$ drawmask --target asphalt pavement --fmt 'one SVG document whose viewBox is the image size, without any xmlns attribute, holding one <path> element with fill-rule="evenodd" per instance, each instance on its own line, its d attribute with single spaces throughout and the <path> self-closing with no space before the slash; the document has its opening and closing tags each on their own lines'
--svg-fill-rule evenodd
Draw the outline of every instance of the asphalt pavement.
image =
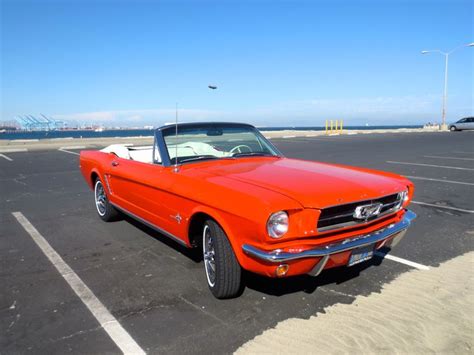
<svg viewBox="0 0 474 355">
<path fill-rule="evenodd" d="M 20 212 L 80 279 L 139 347 L 149 353 L 231 353 L 248 340 L 288 318 L 307 318 L 337 303 L 350 304 L 356 296 L 379 292 L 382 286 L 412 268 L 428 268 L 474 249 L 474 132 L 374 134 L 271 139 L 273 143 L 288 157 L 353 165 L 394 172 L 410 177 L 416 186 L 414 202 L 410 207 L 419 216 L 404 239 L 386 258 L 378 257 L 357 266 L 326 271 L 316 278 L 305 276 L 281 280 L 273 280 L 250 274 L 245 275 L 246 289 L 238 299 L 217 300 L 208 292 L 203 266 L 191 252 L 156 232 L 130 219 L 109 223 L 102 222 L 96 214 L 92 194 L 78 171 L 78 149 L 4 153 L 0 159 L 0 353 L 120 353 L 120 348 L 87 306 L 35 242 L 30 234 L 12 213 Z"/>
</svg>

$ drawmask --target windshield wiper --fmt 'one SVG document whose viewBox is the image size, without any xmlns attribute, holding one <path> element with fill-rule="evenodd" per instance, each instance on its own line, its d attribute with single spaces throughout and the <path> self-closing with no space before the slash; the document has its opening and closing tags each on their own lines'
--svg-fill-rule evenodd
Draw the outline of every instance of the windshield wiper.
<svg viewBox="0 0 474 355">
<path fill-rule="evenodd" d="M 235 153 L 231 156 L 234 157 L 238 157 L 255 156 L 275 156 L 269 153 L 261 152 L 242 152 L 240 153 Z"/>
<path fill-rule="evenodd" d="M 212 155 L 201 155 L 199 156 L 195 156 L 187 158 L 180 160 L 177 161 L 180 163 L 193 161 L 200 160 L 205 160 L 218 159 L 220 158 Z"/>
</svg>

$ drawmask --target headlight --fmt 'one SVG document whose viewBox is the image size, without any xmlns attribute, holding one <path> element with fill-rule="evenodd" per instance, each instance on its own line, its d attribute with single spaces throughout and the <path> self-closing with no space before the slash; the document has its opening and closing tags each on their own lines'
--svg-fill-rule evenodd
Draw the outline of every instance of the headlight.
<svg viewBox="0 0 474 355">
<path fill-rule="evenodd" d="M 398 195 L 399 205 L 398 203 L 397 208 L 401 208 L 408 200 L 409 198 L 408 194 L 408 190 L 404 190 L 406 191 L 399 192 Z"/>
<path fill-rule="evenodd" d="M 280 211 L 272 214 L 269 218 L 267 222 L 267 231 L 269 236 L 276 239 L 281 237 L 288 231 L 289 225 L 289 221 L 288 214 L 284 211 Z"/>
</svg>

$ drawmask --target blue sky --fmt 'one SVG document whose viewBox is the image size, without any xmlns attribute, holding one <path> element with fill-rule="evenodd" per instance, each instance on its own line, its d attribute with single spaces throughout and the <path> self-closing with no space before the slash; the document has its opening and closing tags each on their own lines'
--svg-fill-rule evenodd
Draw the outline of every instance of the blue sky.
<svg viewBox="0 0 474 355">
<path fill-rule="evenodd" d="M 174 103 L 179 102 L 181 120 L 224 120 L 243 121 L 261 125 L 323 125 L 325 119 L 344 119 L 347 124 L 416 124 L 439 120 L 444 76 L 444 57 L 435 54 L 420 55 L 422 49 L 449 49 L 474 41 L 472 1 L 449 0 L 443 1 L 179 1 L 45 1 L 1 0 L 1 120 L 10 120 L 21 114 L 43 114 L 62 119 L 107 125 L 140 126 L 146 124 L 158 125 L 174 120 Z M 474 70 L 474 48 L 461 48 L 450 57 L 448 120 L 473 114 Z M 218 84 L 218 90 L 208 90 L 207 84 Z"/>
</svg>

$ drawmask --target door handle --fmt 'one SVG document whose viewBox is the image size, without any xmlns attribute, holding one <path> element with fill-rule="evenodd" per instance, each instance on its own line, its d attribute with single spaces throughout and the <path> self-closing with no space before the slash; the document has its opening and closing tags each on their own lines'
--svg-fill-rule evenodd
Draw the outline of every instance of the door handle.
<svg viewBox="0 0 474 355">
<path fill-rule="evenodd" d="M 115 167 L 119 165 L 119 162 L 115 161 L 114 161 L 110 164 Z"/>
</svg>

